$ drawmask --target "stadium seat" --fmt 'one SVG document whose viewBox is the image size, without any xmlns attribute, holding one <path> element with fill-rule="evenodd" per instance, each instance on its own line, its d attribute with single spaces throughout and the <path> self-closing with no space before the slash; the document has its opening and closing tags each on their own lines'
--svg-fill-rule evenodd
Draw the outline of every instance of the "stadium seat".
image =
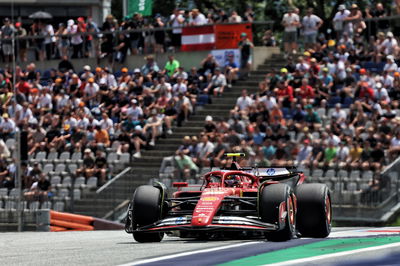
<svg viewBox="0 0 400 266">
<path fill-rule="evenodd" d="M 110 152 L 107 156 L 107 162 L 113 164 L 118 162 L 118 154 L 114 152 Z"/>
<path fill-rule="evenodd" d="M 350 180 L 355 181 L 359 179 L 360 177 L 360 171 L 358 170 L 352 170 L 351 174 L 350 175 Z"/>
<path fill-rule="evenodd" d="M 3 200 L 0 199 L 0 211 L 4 209 L 3 206 Z"/>
<path fill-rule="evenodd" d="M 34 161 L 41 162 L 45 160 L 46 160 L 47 154 L 46 152 L 42 151 L 40 152 L 38 152 L 35 157 L 34 160 Z"/>
<path fill-rule="evenodd" d="M 81 163 L 82 159 L 82 153 L 80 152 L 74 152 L 71 157 L 71 162 L 76 163 Z"/>
<path fill-rule="evenodd" d="M 61 182 L 61 177 L 59 176 L 52 176 L 50 181 L 52 186 L 56 186 L 60 184 Z"/>
<path fill-rule="evenodd" d="M 91 188 L 95 188 L 97 187 L 97 183 L 98 181 L 97 177 L 90 177 L 87 181 L 87 187 Z"/>
<path fill-rule="evenodd" d="M 42 172 L 45 174 L 52 172 L 54 168 L 54 165 L 52 163 L 48 163 L 44 165 Z"/>
<path fill-rule="evenodd" d="M 314 169 L 312 173 L 313 178 L 319 178 L 323 177 L 323 170 L 321 169 Z"/>
<path fill-rule="evenodd" d="M 373 178 L 374 174 L 374 172 L 370 170 L 366 171 L 364 171 L 362 175 L 362 179 L 367 180 L 369 180 Z"/>
<path fill-rule="evenodd" d="M 53 209 L 56 211 L 63 212 L 65 207 L 65 203 L 61 201 L 58 201 L 54 203 L 54 205 Z"/>
<path fill-rule="evenodd" d="M 65 176 L 62 181 L 62 187 L 70 187 L 72 182 L 72 180 L 71 176 Z"/>
<path fill-rule="evenodd" d="M 77 177 L 75 180 L 74 186 L 75 188 L 79 188 L 83 186 L 84 184 L 85 186 L 85 181 L 86 181 L 85 177 L 81 176 L 82 177 Z"/>
<path fill-rule="evenodd" d="M 15 140 L 14 138 L 11 138 L 7 139 L 5 143 L 8 149 L 13 150 L 15 149 Z"/>
<path fill-rule="evenodd" d="M 347 191 L 355 191 L 357 190 L 357 186 L 356 182 L 350 182 L 348 183 L 347 184 Z"/>
<path fill-rule="evenodd" d="M 129 163 L 130 161 L 130 153 L 122 153 L 124 154 L 120 154 L 119 157 L 119 163 L 124 164 Z"/>
<path fill-rule="evenodd" d="M 63 199 L 69 197 L 69 190 L 66 188 L 61 188 L 60 190 L 59 188 L 57 195 L 58 197 Z"/>
<path fill-rule="evenodd" d="M 0 188 L 0 200 L 3 199 L 7 198 L 8 196 L 8 189 L 6 188 Z"/>
<path fill-rule="evenodd" d="M 30 202 L 29 205 L 29 210 L 31 211 L 35 211 L 39 209 L 40 203 L 39 201 L 32 201 L 34 202 Z"/>
<path fill-rule="evenodd" d="M 43 209 L 51 209 L 51 205 L 52 205 L 50 201 L 45 201 L 44 203 L 43 201 L 40 208 Z"/>
<path fill-rule="evenodd" d="M 48 161 L 55 161 L 58 157 L 58 153 L 56 151 L 52 151 L 48 153 L 47 158 Z"/>
<path fill-rule="evenodd" d="M 15 210 L 16 208 L 16 202 L 12 200 L 8 200 L 5 202 L 5 206 L 4 209 L 9 210 Z"/>
<path fill-rule="evenodd" d="M 73 192 L 74 200 L 80 200 L 81 198 L 81 190 L 79 189 L 74 189 Z"/>
<path fill-rule="evenodd" d="M 331 178 L 336 176 L 335 170 L 334 169 L 330 169 L 326 171 L 324 176 L 327 178 Z"/>
<path fill-rule="evenodd" d="M 58 163 L 65 163 L 70 160 L 70 153 L 66 151 L 65 151 L 63 152 L 62 152 L 57 160 L 54 160 Z"/>
<path fill-rule="evenodd" d="M 348 179 L 349 175 L 348 171 L 343 169 L 342 169 L 338 171 L 338 177 L 342 178 L 343 179 Z"/>
<path fill-rule="evenodd" d="M 76 170 L 78 169 L 78 165 L 73 163 L 69 164 L 68 165 L 68 172 L 71 174 L 76 174 Z"/>
<path fill-rule="evenodd" d="M 16 199 L 18 196 L 18 192 L 16 188 L 14 188 L 10 190 L 8 198 L 12 199 Z"/>
</svg>

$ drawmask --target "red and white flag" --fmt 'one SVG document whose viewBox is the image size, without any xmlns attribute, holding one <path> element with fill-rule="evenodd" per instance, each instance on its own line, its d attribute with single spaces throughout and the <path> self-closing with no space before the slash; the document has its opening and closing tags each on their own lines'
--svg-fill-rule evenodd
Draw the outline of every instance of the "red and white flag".
<svg viewBox="0 0 400 266">
<path fill-rule="evenodd" d="M 210 50 L 214 49 L 215 43 L 215 39 L 214 26 L 202 26 L 200 27 L 184 27 L 182 30 L 182 37 L 181 44 L 182 42 L 181 51 Z"/>
</svg>

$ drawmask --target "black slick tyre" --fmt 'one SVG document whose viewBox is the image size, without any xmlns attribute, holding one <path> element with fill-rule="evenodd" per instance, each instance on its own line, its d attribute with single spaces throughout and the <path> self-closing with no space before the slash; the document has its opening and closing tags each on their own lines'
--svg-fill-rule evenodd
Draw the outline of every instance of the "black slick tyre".
<svg viewBox="0 0 400 266">
<path fill-rule="evenodd" d="M 141 186 L 136 189 L 133 196 L 132 205 L 133 213 L 132 217 L 133 223 L 139 227 L 149 225 L 155 222 L 160 219 L 161 213 L 161 195 L 160 190 L 152 186 L 146 186 Z M 159 242 L 163 239 L 164 233 L 156 233 L 138 232 L 134 232 L 133 236 L 135 240 L 142 243 L 147 242 Z"/>
<path fill-rule="evenodd" d="M 297 214 L 296 221 L 297 229 L 302 237 L 325 238 L 330 234 L 332 225 L 332 211 L 330 194 L 327 186 L 323 184 L 302 184 L 296 188 L 295 192 L 297 199 Z"/>
<path fill-rule="evenodd" d="M 295 222 L 294 204 L 292 196 L 291 197 L 292 192 L 291 188 L 285 184 L 272 184 L 263 188 L 262 192 L 260 196 L 260 209 L 259 209 L 261 220 L 264 222 L 274 224 L 280 227 L 278 231 L 265 233 L 265 237 L 270 241 L 286 241 L 292 239 L 295 231 Z M 283 221 L 281 218 L 281 210 L 280 212 L 281 204 L 286 209 L 282 210 L 287 212 L 287 213 Z"/>
</svg>

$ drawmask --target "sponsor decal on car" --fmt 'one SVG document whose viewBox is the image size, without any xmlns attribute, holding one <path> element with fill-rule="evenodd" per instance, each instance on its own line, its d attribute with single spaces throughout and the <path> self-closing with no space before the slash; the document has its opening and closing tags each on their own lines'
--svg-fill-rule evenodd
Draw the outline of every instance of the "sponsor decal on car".
<svg viewBox="0 0 400 266">
<path fill-rule="evenodd" d="M 219 198 L 215 197 L 205 197 L 200 200 L 204 201 L 215 201 Z"/>
</svg>

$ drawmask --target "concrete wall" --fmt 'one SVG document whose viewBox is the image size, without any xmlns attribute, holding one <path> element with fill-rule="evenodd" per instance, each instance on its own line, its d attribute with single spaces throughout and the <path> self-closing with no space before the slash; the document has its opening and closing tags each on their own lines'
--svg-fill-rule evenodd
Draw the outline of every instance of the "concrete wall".
<svg viewBox="0 0 400 266">
<path fill-rule="evenodd" d="M 110 65 L 107 61 L 103 59 L 98 62 L 98 60 L 93 58 L 85 59 L 73 59 L 71 60 L 76 70 L 78 71 L 82 69 L 84 65 L 97 66 L 103 67 L 107 66 L 114 69 L 114 71 L 120 70 L 121 68 L 126 66 L 131 70 L 139 66 L 139 68 L 145 64 L 145 60 L 143 55 L 132 55 L 127 57 L 124 65 L 118 64 Z M 199 66 L 201 61 L 205 58 L 210 51 L 196 51 L 194 52 L 179 52 L 175 54 L 176 59 L 184 66 L 186 70 L 194 66 Z M 254 47 L 253 69 L 255 69 L 261 64 L 263 64 L 266 59 L 270 58 L 272 54 L 276 54 L 280 52 L 279 48 L 273 47 Z M 37 69 L 44 70 L 58 67 L 59 60 L 42 61 L 35 61 Z M 163 68 L 168 58 L 169 53 L 165 53 L 163 54 L 156 54 L 155 58 L 160 68 Z M 5 67 L 5 63 L 1 63 L 0 66 L 1 68 Z M 25 64 L 21 64 L 23 68 L 27 65 Z"/>
</svg>

